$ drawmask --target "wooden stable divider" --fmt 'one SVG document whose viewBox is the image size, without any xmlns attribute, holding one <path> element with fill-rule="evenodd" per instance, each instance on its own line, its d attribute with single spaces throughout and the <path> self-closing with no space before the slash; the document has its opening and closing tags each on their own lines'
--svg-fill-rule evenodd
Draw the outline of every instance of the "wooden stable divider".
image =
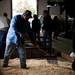
<svg viewBox="0 0 75 75">
<path fill-rule="evenodd" d="M 69 57 L 71 56 L 66 53 L 62 51 L 64 50 L 58 50 L 60 49 L 54 46 L 53 47 L 57 53 L 59 52 L 62 58 L 63 58 L 68 61 L 73 62 L 75 58 L 71 57 Z"/>
</svg>

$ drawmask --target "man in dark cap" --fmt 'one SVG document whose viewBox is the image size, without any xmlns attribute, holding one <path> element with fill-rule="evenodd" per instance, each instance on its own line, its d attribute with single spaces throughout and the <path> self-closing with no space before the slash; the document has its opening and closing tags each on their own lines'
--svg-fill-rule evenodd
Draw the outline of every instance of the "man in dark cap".
<svg viewBox="0 0 75 75">
<path fill-rule="evenodd" d="M 3 67 L 8 67 L 8 63 L 10 55 L 12 54 L 14 49 L 17 48 L 18 52 L 19 52 L 20 62 L 21 68 L 26 68 L 26 60 L 25 51 L 22 44 L 22 34 L 24 33 L 28 33 L 32 41 L 34 42 L 34 41 L 31 35 L 32 31 L 31 33 L 30 23 L 28 21 L 30 17 L 31 19 L 31 11 L 27 10 L 21 15 L 17 15 L 12 18 L 10 25 L 10 27 L 7 34 L 6 41 L 6 45 L 5 52 L 4 56 Z"/>
</svg>

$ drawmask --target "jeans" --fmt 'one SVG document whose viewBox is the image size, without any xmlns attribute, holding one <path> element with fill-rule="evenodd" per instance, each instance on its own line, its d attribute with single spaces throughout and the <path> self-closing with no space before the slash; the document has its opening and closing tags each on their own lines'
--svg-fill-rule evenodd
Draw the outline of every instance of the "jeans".
<svg viewBox="0 0 75 75">
<path fill-rule="evenodd" d="M 37 37 L 38 41 L 40 41 L 40 32 L 38 30 L 37 32 L 33 32 L 34 39 L 36 40 Z"/>
<path fill-rule="evenodd" d="M 3 58 L 5 49 L 5 45 L 6 37 L 6 31 L 0 31 L 0 58 Z"/>
<path fill-rule="evenodd" d="M 33 32 L 33 35 L 35 41 L 36 39 L 36 32 Z"/>
<path fill-rule="evenodd" d="M 5 51 L 3 64 L 6 64 L 8 67 L 8 62 L 10 57 L 13 52 L 14 52 L 15 48 L 17 48 L 19 54 L 20 60 L 20 62 L 21 66 L 25 66 L 26 64 L 26 60 L 25 51 L 23 47 L 21 46 L 23 45 L 17 46 L 14 44 L 10 43 L 6 43 L 6 46 Z"/>
<path fill-rule="evenodd" d="M 52 44 L 52 32 L 48 31 L 45 31 L 44 34 L 44 40 L 43 38 L 44 42 L 44 47 L 47 48 L 48 48 L 48 53 L 51 54 Z M 48 47 L 47 45 L 48 43 Z"/>
</svg>

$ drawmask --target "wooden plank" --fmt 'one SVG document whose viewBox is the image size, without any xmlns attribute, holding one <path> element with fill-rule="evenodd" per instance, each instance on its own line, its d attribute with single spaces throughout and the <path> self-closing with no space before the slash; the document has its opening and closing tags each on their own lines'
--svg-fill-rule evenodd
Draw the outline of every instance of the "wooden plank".
<svg viewBox="0 0 75 75">
<path fill-rule="evenodd" d="M 71 62 L 73 62 L 75 58 L 71 57 L 67 54 L 63 53 L 61 53 L 62 57 L 63 58 Z"/>
<path fill-rule="evenodd" d="M 63 58 L 68 61 L 73 62 L 75 58 L 71 57 L 69 57 L 71 56 L 63 52 L 63 50 L 59 50 L 58 48 L 54 47 L 52 47 L 56 50 L 55 51 L 60 53 L 62 58 Z"/>
</svg>

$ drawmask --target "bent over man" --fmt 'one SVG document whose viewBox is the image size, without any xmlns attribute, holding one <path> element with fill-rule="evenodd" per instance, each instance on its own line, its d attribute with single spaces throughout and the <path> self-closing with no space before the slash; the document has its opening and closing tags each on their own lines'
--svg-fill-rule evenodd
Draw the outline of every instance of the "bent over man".
<svg viewBox="0 0 75 75">
<path fill-rule="evenodd" d="M 5 52 L 4 56 L 3 67 L 7 67 L 8 65 L 9 58 L 15 48 L 17 48 L 19 54 L 20 60 L 21 68 L 26 68 L 26 60 L 25 51 L 22 44 L 22 34 L 27 32 L 29 35 L 30 37 L 31 33 L 30 30 L 31 32 L 30 27 L 30 22 L 29 24 L 28 20 L 31 16 L 31 11 L 27 10 L 21 15 L 17 15 L 12 18 L 10 25 L 10 27 L 7 34 L 6 41 L 6 45 Z M 32 40 L 32 37 L 31 38 Z"/>
</svg>

